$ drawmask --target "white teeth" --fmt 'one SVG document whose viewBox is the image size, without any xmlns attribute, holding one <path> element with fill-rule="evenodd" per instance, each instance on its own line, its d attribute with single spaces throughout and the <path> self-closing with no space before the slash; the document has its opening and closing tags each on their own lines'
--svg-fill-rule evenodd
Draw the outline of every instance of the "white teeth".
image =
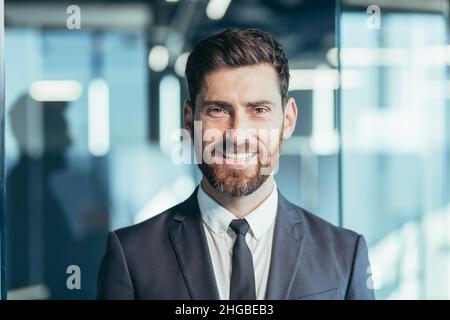
<svg viewBox="0 0 450 320">
<path fill-rule="evenodd" d="M 255 153 L 228 153 L 224 156 L 227 158 L 228 158 L 240 161 L 245 160 L 247 160 L 251 158 Z"/>
</svg>

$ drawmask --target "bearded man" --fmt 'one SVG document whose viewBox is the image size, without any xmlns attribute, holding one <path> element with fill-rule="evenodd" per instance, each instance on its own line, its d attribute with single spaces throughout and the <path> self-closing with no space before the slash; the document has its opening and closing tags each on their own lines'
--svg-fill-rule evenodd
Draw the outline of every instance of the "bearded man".
<svg viewBox="0 0 450 320">
<path fill-rule="evenodd" d="M 111 232 L 108 238 L 107 250 L 100 269 L 98 299 L 219 299 L 223 300 L 302 299 L 374 299 L 367 248 L 363 235 L 334 226 L 286 200 L 277 189 L 275 179 L 282 142 L 291 136 L 295 128 L 298 112 L 295 100 L 288 97 L 289 75 L 288 61 L 281 45 L 268 33 L 252 29 L 228 29 L 201 41 L 194 49 L 187 60 L 186 75 L 190 96 L 184 107 L 184 126 L 196 142 L 196 158 L 203 177 L 201 183 L 187 200 L 139 224 Z M 194 135 L 194 126 L 197 122 L 201 124 L 201 138 Z"/>
</svg>

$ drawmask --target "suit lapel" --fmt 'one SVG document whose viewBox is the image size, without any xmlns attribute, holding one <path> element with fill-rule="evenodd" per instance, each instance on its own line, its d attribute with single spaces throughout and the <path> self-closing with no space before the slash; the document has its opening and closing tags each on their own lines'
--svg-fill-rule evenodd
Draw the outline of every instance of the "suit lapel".
<svg viewBox="0 0 450 320">
<path fill-rule="evenodd" d="M 206 238 L 204 230 L 201 221 L 200 211 L 197 200 L 197 187 L 191 196 L 179 206 L 179 211 L 174 213 L 173 217 L 176 225 L 170 230 L 170 238 L 174 249 L 189 292 L 192 299 L 209 300 L 218 300 L 219 296 Z"/>
<path fill-rule="evenodd" d="M 278 192 L 278 201 L 277 216 L 275 222 L 274 234 L 266 295 L 267 300 L 288 299 L 298 267 L 301 252 L 303 245 L 303 229 L 299 214 L 296 207 L 290 203 Z"/>
</svg>

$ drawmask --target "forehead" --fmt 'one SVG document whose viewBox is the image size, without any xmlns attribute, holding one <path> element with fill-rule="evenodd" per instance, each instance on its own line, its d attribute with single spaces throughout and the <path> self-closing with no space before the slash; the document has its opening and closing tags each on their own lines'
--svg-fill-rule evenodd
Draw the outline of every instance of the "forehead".
<svg viewBox="0 0 450 320">
<path fill-rule="evenodd" d="M 246 102 L 264 99 L 272 101 L 277 104 L 281 98 L 279 90 L 279 85 L 278 76 L 274 68 L 268 64 L 253 65 L 234 68 L 222 68 L 206 74 L 202 82 L 202 86 L 197 98 L 204 100 L 217 100 L 230 101 L 237 100 L 241 101 L 245 100 Z"/>
</svg>

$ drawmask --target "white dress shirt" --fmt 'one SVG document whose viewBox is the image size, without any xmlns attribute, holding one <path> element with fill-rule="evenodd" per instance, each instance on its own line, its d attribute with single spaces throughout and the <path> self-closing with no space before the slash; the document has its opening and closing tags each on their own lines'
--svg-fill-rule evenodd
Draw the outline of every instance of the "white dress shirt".
<svg viewBox="0 0 450 320">
<path fill-rule="evenodd" d="M 214 272 L 219 294 L 221 300 L 228 300 L 230 292 L 230 284 L 233 246 L 236 238 L 235 232 L 229 228 L 229 224 L 234 219 L 238 219 L 232 213 L 223 207 L 205 192 L 200 183 L 198 190 L 197 197 L 202 218 Z M 273 234 L 278 201 L 278 192 L 274 181 L 274 187 L 269 197 L 254 210 L 244 217 L 250 225 L 250 229 L 246 236 L 246 241 L 252 254 L 255 276 L 256 299 L 261 300 L 265 298 L 271 254 Z"/>
</svg>

